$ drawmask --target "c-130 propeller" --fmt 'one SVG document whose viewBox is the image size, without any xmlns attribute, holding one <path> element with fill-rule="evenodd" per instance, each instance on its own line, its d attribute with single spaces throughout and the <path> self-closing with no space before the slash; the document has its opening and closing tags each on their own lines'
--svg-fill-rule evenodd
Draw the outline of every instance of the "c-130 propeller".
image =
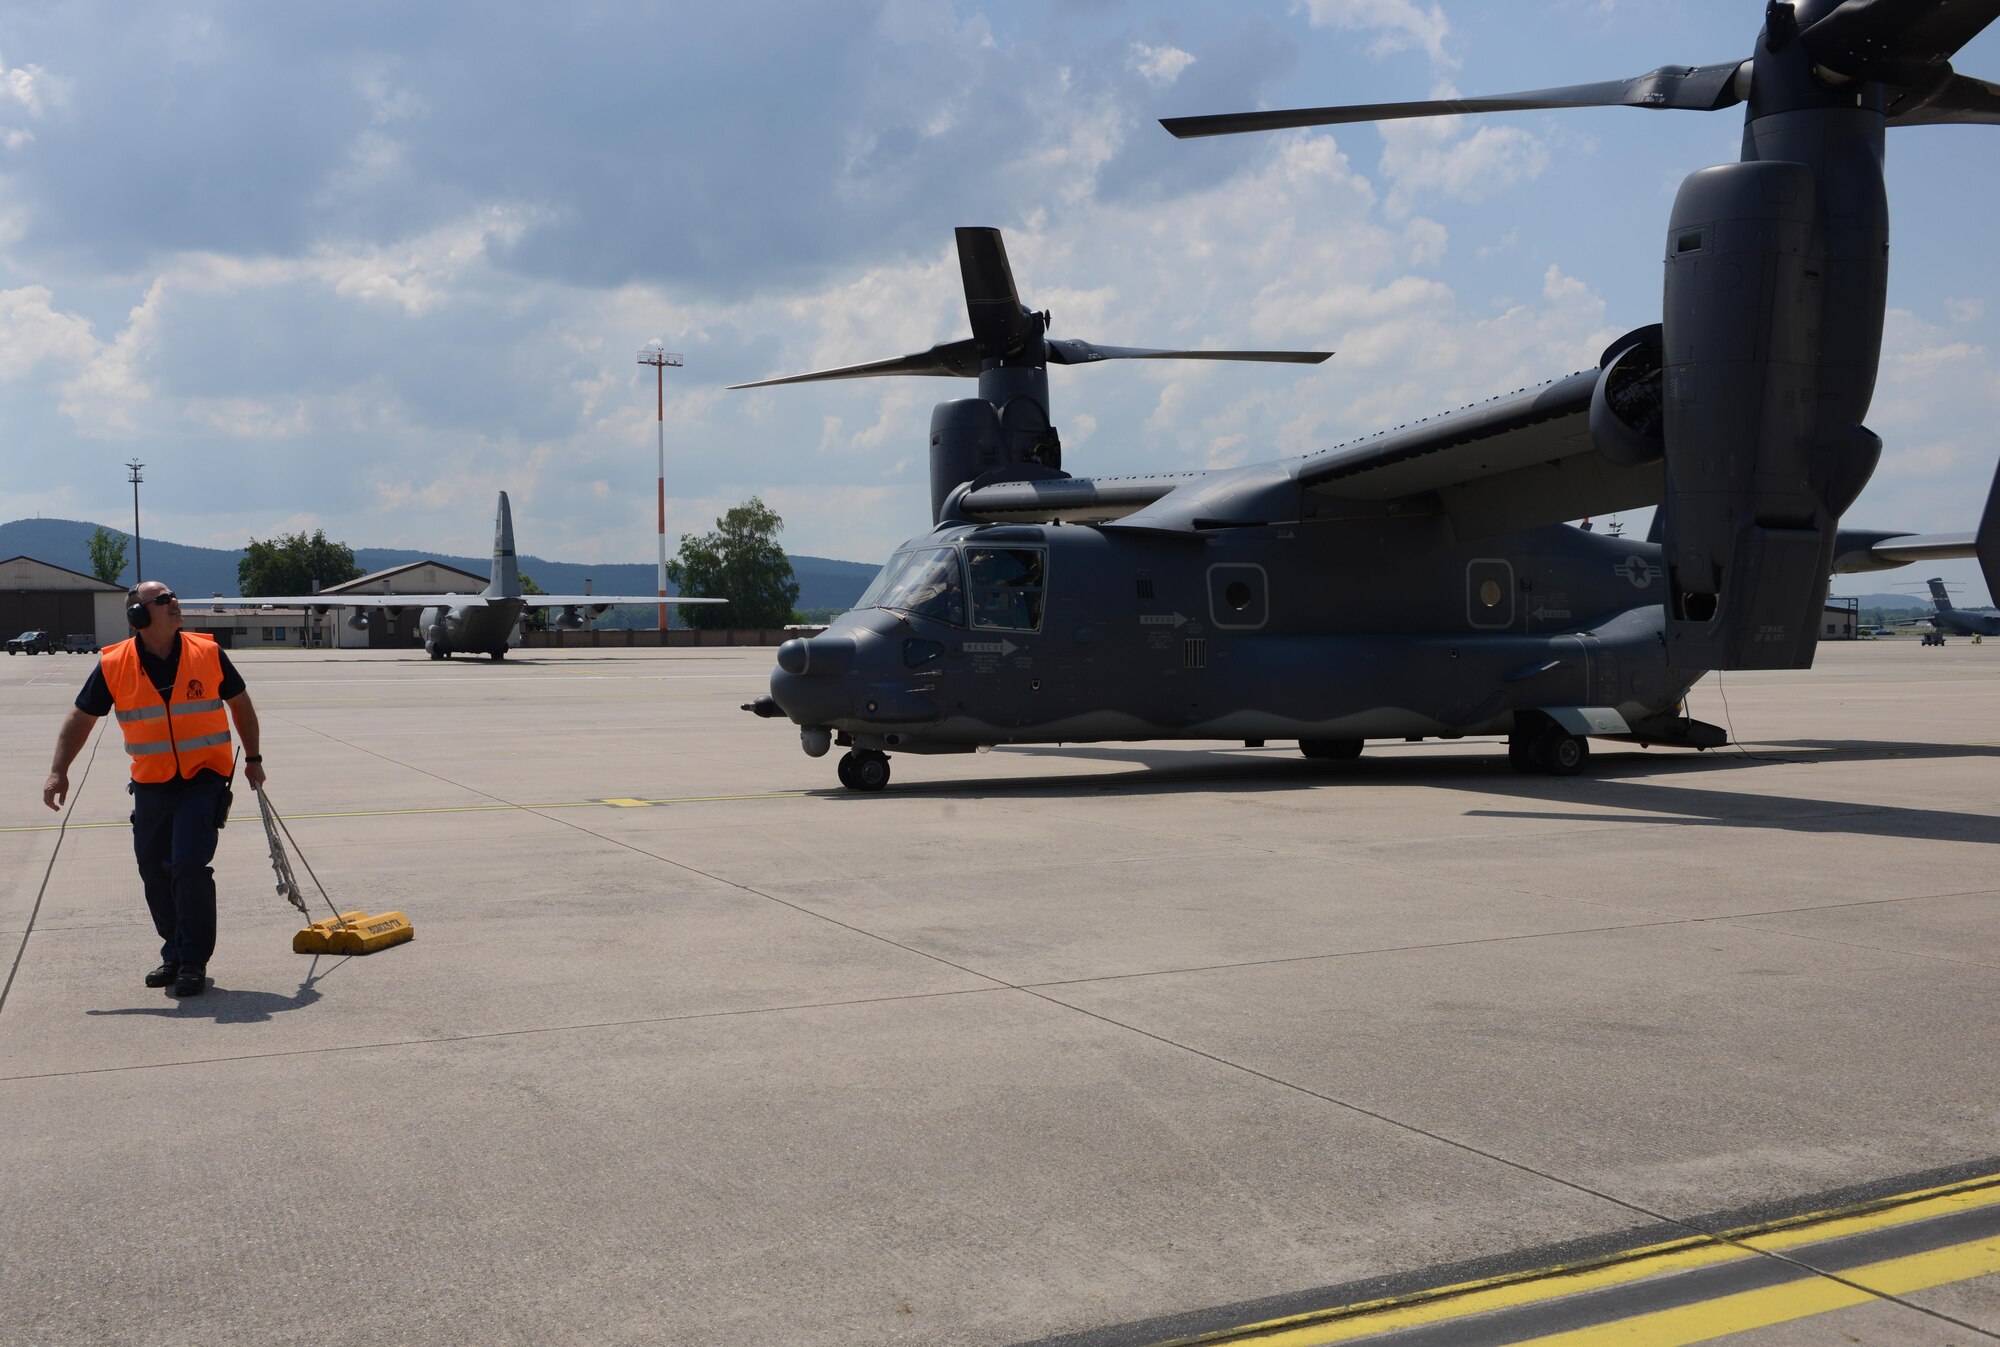
<svg viewBox="0 0 2000 1347">
<path fill-rule="evenodd" d="M 1163 349 L 1103 345 L 1080 339 L 1047 337 L 1051 314 L 1023 305 L 998 228 L 958 227 L 955 236 L 971 336 L 898 357 L 729 386 L 744 389 L 808 382 L 888 376 L 934 376 L 978 379 L 977 397 L 943 402 L 934 407 L 930 431 L 932 518 L 939 519 L 946 498 L 961 484 L 1058 475 L 1062 466 L 1061 440 L 1049 414 L 1048 365 L 1087 365 L 1122 359 L 1186 359 L 1318 364 L 1332 352 Z"/>
</svg>

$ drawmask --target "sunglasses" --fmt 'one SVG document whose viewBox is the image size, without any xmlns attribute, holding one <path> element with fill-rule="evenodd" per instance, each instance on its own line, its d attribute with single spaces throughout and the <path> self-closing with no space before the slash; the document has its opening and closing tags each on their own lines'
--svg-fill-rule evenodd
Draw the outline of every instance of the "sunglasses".
<svg viewBox="0 0 2000 1347">
<path fill-rule="evenodd" d="M 154 606 L 164 607 L 171 603 L 177 602 L 177 595 L 171 591 L 167 591 L 147 602 Z"/>
</svg>

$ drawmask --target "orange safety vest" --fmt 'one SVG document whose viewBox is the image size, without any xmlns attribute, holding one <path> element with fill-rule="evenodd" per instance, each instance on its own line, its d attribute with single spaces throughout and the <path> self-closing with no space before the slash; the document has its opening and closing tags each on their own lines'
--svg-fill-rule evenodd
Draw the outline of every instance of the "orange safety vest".
<svg viewBox="0 0 2000 1347">
<path fill-rule="evenodd" d="M 192 777 L 204 767 L 228 778 L 234 770 L 226 705 L 219 695 L 223 676 L 220 650 L 213 638 L 183 630 L 175 684 L 165 702 L 140 662 L 138 636 L 104 649 L 101 666 L 131 761 L 132 780 L 151 784 Z"/>
</svg>

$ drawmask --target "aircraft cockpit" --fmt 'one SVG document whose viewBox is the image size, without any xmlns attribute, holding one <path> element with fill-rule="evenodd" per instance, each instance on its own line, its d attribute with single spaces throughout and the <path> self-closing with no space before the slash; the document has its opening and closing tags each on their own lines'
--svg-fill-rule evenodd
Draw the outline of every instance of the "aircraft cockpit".
<svg viewBox="0 0 2000 1347">
<path fill-rule="evenodd" d="M 856 604 L 856 609 L 884 608 L 957 626 L 982 630 L 1034 632 L 1041 628 L 1046 588 L 1046 548 L 1039 546 L 968 546 L 911 548 L 894 554 Z"/>
</svg>

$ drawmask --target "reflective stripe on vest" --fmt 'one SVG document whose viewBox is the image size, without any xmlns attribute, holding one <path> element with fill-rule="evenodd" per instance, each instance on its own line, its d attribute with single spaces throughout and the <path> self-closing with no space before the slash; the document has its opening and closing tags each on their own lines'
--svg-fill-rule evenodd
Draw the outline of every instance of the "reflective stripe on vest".
<svg viewBox="0 0 2000 1347">
<path fill-rule="evenodd" d="M 165 702 L 141 663 L 137 637 L 105 649 L 101 666 L 131 762 L 132 778 L 141 783 L 163 783 L 179 777 L 190 778 L 205 768 L 227 777 L 234 770 L 226 703 L 218 695 L 223 675 L 219 648 L 212 638 L 183 630 L 174 684 Z"/>
</svg>

